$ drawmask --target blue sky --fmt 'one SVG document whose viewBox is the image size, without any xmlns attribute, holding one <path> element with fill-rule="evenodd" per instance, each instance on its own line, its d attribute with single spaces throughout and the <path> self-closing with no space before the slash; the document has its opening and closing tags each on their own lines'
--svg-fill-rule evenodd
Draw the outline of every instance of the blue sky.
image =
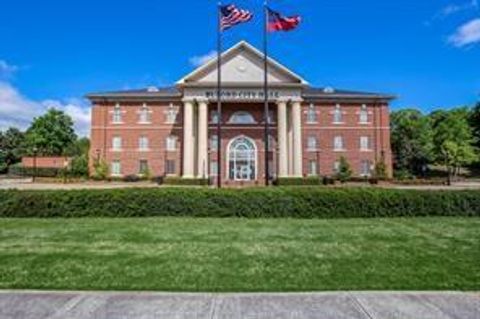
<svg viewBox="0 0 480 319">
<path fill-rule="evenodd" d="M 150 85 L 169 85 L 194 68 L 193 63 L 215 50 L 216 1 L 204 0 L 165 1 L 155 0 L 117 1 L 104 0 L 62 1 L 15 0 L 3 3 L 0 13 L 0 129 L 12 124 L 25 126 L 33 116 L 40 114 L 48 105 L 63 108 L 77 120 L 77 128 L 84 134 L 88 129 L 89 106 L 82 98 L 87 92 L 144 87 Z M 393 103 L 393 108 L 417 107 L 427 111 L 437 108 L 471 104 L 478 100 L 480 92 L 480 4 L 478 0 L 419 0 L 389 1 L 369 0 L 357 1 L 271 0 L 271 7 L 287 14 L 301 14 L 303 21 L 299 29 L 290 33 L 279 33 L 270 35 L 270 50 L 272 56 L 304 77 L 313 85 L 398 94 L 399 99 Z M 225 34 L 225 48 L 243 39 L 260 48 L 262 42 L 261 25 L 261 0 L 236 0 L 236 5 L 252 10 L 257 16 L 253 22 L 235 28 Z"/>
</svg>

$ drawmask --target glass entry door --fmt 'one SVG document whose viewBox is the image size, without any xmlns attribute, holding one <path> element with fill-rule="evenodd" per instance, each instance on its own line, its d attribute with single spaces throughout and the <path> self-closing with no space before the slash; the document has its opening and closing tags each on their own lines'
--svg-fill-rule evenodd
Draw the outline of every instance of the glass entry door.
<svg viewBox="0 0 480 319">
<path fill-rule="evenodd" d="M 229 179 L 237 181 L 248 181 L 255 180 L 256 174 L 256 149 L 253 141 L 248 138 L 244 137 L 239 137 L 230 142 L 229 153 Z"/>
</svg>

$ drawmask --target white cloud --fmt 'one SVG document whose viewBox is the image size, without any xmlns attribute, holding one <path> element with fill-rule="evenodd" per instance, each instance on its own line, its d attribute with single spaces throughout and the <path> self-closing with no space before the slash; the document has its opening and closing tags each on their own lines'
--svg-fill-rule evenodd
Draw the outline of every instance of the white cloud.
<svg viewBox="0 0 480 319">
<path fill-rule="evenodd" d="M 440 13 L 443 16 L 447 16 L 463 11 L 474 9 L 478 9 L 479 5 L 478 0 L 471 0 L 471 1 L 461 4 L 451 4 L 443 8 Z"/>
<path fill-rule="evenodd" d="M 0 60 L 0 78 L 5 78 L 10 76 L 18 70 L 18 66 L 9 64 L 4 60 Z"/>
<path fill-rule="evenodd" d="M 448 42 L 452 44 L 457 47 L 463 47 L 471 44 L 480 43 L 480 18 L 476 18 L 464 24 L 458 28 L 454 34 L 449 37 Z"/>
<path fill-rule="evenodd" d="M 81 136 L 88 136 L 90 125 L 90 114 L 91 110 L 85 101 L 77 99 L 73 99 L 66 101 L 53 100 L 37 101 L 32 100 L 22 95 L 17 89 L 7 82 L 0 82 L 0 131 L 12 126 L 22 129 L 27 129 L 34 117 L 44 114 L 49 108 L 54 107 L 62 111 L 71 116 L 74 122 L 76 133 Z"/>
<path fill-rule="evenodd" d="M 217 51 L 213 50 L 204 55 L 196 56 L 194 56 L 189 59 L 189 61 L 192 65 L 196 67 L 200 66 L 213 59 L 217 57 Z"/>
</svg>

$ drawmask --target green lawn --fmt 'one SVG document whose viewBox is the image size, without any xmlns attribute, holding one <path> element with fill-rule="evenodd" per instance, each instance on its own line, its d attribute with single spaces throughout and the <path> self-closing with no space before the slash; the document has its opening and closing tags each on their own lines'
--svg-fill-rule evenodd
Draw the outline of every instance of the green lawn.
<svg viewBox="0 0 480 319">
<path fill-rule="evenodd" d="M 379 290 L 388 289 L 401 290 L 480 290 L 480 218 L 448 218 L 441 218 L 301 220 L 293 219 L 196 219 L 184 218 L 104 219 L 0 219 L 0 288 L 77 289 L 114 290 L 226 291 L 303 291 L 326 290 Z"/>
</svg>

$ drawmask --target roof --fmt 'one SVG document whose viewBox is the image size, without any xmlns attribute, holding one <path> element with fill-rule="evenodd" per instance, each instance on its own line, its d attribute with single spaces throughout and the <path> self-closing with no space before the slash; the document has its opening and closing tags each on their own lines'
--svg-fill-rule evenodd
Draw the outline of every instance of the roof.
<svg viewBox="0 0 480 319">
<path fill-rule="evenodd" d="M 130 90 L 113 91 L 103 92 L 99 92 L 87 94 L 87 98 L 91 99 L 112 98 L 181 98 L 182 96 L 181 92 L 175 87 L 149 87 L 149 88 Z"/>
<path fill-rule="evenodd" d="M 389 100 L 396 99 L 394 95 L 379 93 L 359 91 L 337 89 L 330 87 L 308 87 L 303 90 L 302 96 L 307 99 L 322 98 L 340 98 L 363 99 L 376 99 Z"/>
<path fill-rule="evenodd" d="M 87 98 L 92 100 L 105 99 L 113 99 L 117 98 L 122 99 L 138 99 L 142 98 L 149 99 L 180 99 L 182 96 L 182 92 L 176 87 L 163 87 L 155 88 L 151 87 L 142 89 L 117 91 L 92 93 L 87 95 Z M 370 92 L 355 91 L 349 90 L 336 89 L 329 87 L 314 87 L 308 86 L 303 89 L 302 97 L 306 99 L 372 99 L 391 100 L 395 98 L 395 96 L 386 94 Z"/>
</svg>

